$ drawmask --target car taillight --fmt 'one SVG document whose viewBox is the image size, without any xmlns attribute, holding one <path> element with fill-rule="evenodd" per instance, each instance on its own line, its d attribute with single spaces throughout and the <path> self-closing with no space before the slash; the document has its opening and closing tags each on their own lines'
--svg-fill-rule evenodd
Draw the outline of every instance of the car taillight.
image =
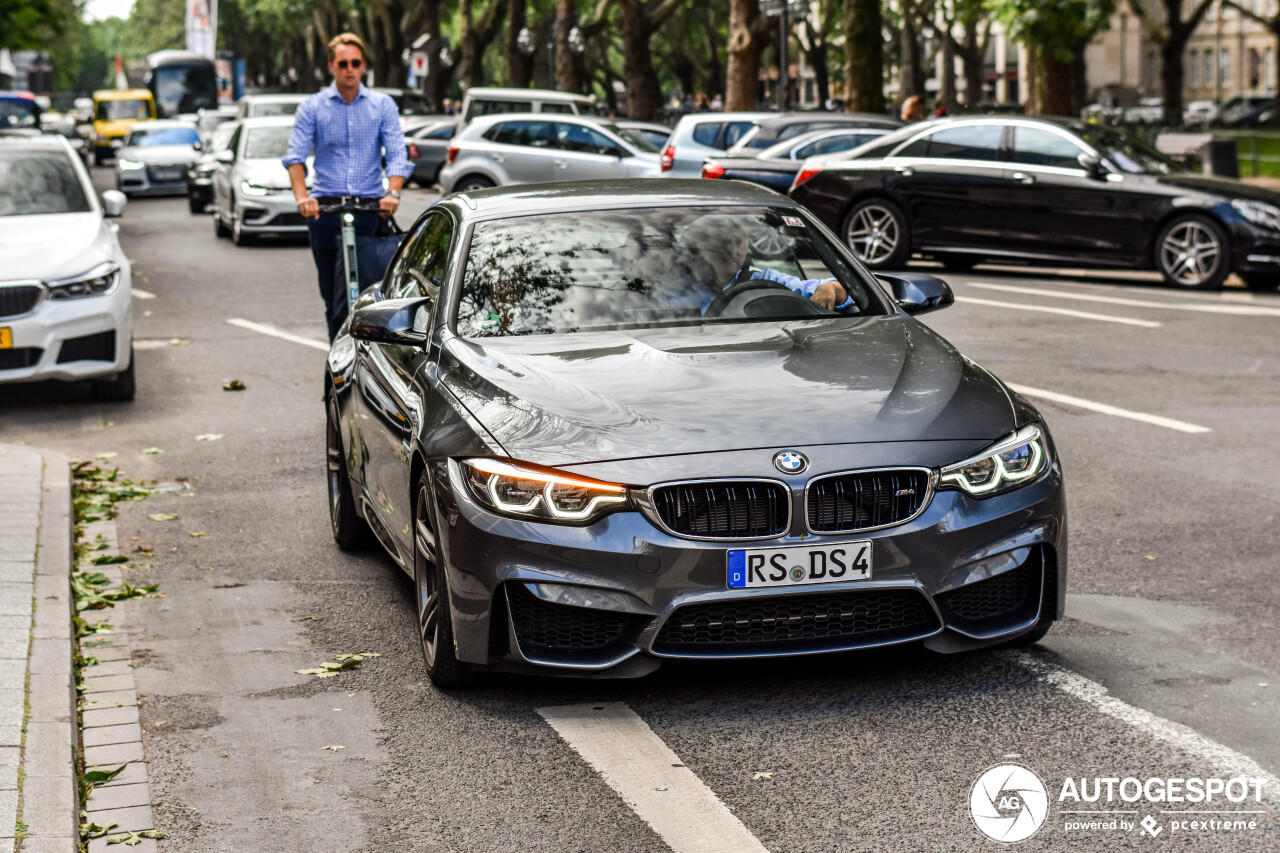
<svg viewBox="0 0 1280 853">
<path fill-rule="evenodd" d="M 676 148 L 672 145 L 667 145 L 661 153 L 661 169 L 663 172 L 670 171 L 673 167 L 676 154 Z"/>
<path fill-rule="evenodd" d="M 702 166 L 701 177 L 705 179 L 715 179 L 723 177 L 725 173 L 725 169 L 722 165 L 707 163 Z"/>
<path fill-rule="evenodd" d="M 446 160 L 447 164 L 454 164 L 461 149 L 457 146 L 450 146 L 447 151 Z"/>
<path fill-rule="evenodd" d="M 790 189 L 791 192 L 806 182 L 822 171 L 822 166 L 804 167 L 797 175 Z"/>
<path fill-rule="evenodd" d="M 411 142 L 408 145 L 408 158 L 415 160 L 421 156 L 419 150 L 415 143 Z"/>
</svg>

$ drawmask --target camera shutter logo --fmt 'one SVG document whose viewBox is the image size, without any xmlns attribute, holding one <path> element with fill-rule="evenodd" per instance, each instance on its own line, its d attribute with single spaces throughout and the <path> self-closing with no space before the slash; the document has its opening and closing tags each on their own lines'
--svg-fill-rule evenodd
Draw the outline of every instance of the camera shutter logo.
<svg viewBox="0 0 1280 853">
<path fill-rule="evenodd" d="M 1044 823 L 1048 810 L 1048 796 L 1044 784 L 1034 772 L 1020 765 L 1006 764 L 990 768 L 975 782 L 970 797 L 970 810 L 976 826 L 987 836 L 997 841 L 1011 843 L 1022 841 L 1036 833 Z"/>
</svg>

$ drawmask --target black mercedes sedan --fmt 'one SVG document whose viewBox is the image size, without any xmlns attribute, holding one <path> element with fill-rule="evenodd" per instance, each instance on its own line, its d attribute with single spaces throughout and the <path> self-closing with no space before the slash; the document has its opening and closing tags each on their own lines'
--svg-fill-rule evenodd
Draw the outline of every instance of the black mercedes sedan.
<svg viewBox="0 0 1280 853">
<path fill-rule="evenodd" d="M 1270 289 L 1280 285 L 1280 193 L 1241 182 L 1189 173 L 1151 148 L 1116 129 L 1075 122 L 1007 116 L 939 119 L 909 126 L 852 152 L 806 161 L 789 193 L 840 235 L 862 262 L 872 269 L 899 269 L 914 255 L 934 258 L 950 268 L 963 269 L 984 261 L 1158 270 L 1169 285 L 1185 288 L 1217 288 L 1233 270 L 1253 289 Z"/>
<path fill-rule="evenodd" d="M 414 581 L 419 636 L 428 674 L 441 687 L 461 685 L 475 668 L 602 677 L 642 676 L 667 659 L 765 658 L 920 642 L 939 652 L 1036 641 L 1063 612 L 1068 535 L 1062 472 L 1048 429 L 1033 406 L 912 316 L 951 303 L 948 286 L 932 276 L 908 273 L 873 277 L 809 212 L 764 188 L 696 180 L 575 182 L 490 189 L 445 197 L 414 223 L 381 284 L 363 293 L 329 353 L 325 380 L 330 516 L 337 544 L 352 549 L 374 539 Z"/>
</svg>

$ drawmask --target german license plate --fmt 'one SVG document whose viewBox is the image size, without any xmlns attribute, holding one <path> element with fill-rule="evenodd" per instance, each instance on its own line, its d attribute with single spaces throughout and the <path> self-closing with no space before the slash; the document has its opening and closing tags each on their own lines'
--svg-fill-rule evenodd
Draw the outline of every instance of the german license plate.
<svg viewBox="0 0 1280 853">
<path fill-rule="evenodd" d="M 0 327 L 0 349 L 10 349 L 13 347 L 11 327 Z"/>
<path fill-rule="evenodd" d="M 175 169 L 163 169 L 159 170 L 154 170 L 151 175 L 152 179 L 158 181 L 172 181 L 181 179 L 184 175 L 183 170 Z"/>
<path fill-rule="evenodd" d="M 869 580 L 872 575 L 872 541 L 858 541 L 820 546 L 793 546 L 773 548 L 731 550 L 727 552 L 727 579 L 729 588 L 785 587 L 864 580 Z"/>
</svg>

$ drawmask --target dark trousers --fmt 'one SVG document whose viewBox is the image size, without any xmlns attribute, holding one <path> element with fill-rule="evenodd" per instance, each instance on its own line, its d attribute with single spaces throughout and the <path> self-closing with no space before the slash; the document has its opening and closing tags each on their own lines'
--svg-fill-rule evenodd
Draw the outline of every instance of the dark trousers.
<svg viewBox="0 0 1280 853">
<path fill-rule="evenodd" d="M 333 340 L 348 314 L 348 305 L 345 278 L 338 273 L 342 250 L 341 239 L 341 213 L 328 213 L 307 221 L 310 246 L 317 271 L 320 294 L 324 300 L 329 339 Z M 381 218 L 378 213 L 356 213 L 354 227 L 357 238 L 372 236 L 378 228 Z"/>
</svg>

